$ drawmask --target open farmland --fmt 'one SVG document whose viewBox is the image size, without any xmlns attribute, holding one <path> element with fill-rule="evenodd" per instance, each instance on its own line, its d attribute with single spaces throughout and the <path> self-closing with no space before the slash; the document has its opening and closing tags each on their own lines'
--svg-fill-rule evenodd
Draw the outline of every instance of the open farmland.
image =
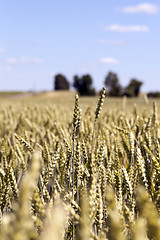
<svg viewBox="0 0 160 240">
<path fill-rule="evenodd" d="M 143 98 L 135 99 L 120 99 L 104 98 L 103 94 L 98 98 L 74 98 L 74 93 L 68 95 L 63 93 L 58 95 L 46 94 L 13 98 L 0 98 L 0 226 L 0 239 L 9 240 L 43 240 L 78 239 L 85 240 L 94 239 L 125 240 L 160 239 L 160 129 L 159 114 L 160 100 L 155 103 L 151 100 L 146 103 Z"/>
</svg>

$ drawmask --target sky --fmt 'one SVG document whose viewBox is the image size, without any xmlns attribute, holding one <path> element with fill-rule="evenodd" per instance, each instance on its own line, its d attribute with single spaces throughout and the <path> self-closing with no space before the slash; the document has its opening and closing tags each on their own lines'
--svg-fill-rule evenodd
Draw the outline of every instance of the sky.
<svg viewBox="0 0 160 240">
<path fill-rule="evenodd" d="M 143 82 L 142 91 L 146 92 L 151 91 L 160 91 L 160 0 L 149 1 L 133 0 L 115 0 L 111 1 L 107 0 L 54 0 L 0 0 L 0 91 L 25 91 L 32 90 L 37 91 L 53 89 L 53 80 L 55 75 L 59 73 L 64 74 L 72 85 L 74 75 L 90 74 L 93 79 L 93 86 L 98 90 L 102 88 L 104 84 L 104 80 L 110 70 L 118 74 L 120 83 L 124 88 L 133 77 Z"/>
</svg>

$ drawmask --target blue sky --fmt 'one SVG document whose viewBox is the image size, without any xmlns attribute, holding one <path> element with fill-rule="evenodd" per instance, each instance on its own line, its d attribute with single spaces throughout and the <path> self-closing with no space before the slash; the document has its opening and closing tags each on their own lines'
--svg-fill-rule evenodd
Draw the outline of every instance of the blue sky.
<svg viewBox="0 0 160 240">
<path fill-rule="evenodd" d="M 53 76 L 58 73 L 63 73 L 72 84 L 74 74 L 83 74 L 90 73 L 93 78 L 93 84 L 99 90 L 103 85 L 105 77 L 110 70 L 118 74 L 122 86 L 126 86 L 132 77 L 136 78 L 144 82 L 142 89 L 143 91 L 160 90 L 160 0 L 149 1 L 131 0 L 116 0 L 112 1 L 102 0 L 29 0 L 25 1 L 21 0 L 2 0 L 0 4 L 0 91 L 5 90 L 52 90 L 53 86 Z"/>
</svg>

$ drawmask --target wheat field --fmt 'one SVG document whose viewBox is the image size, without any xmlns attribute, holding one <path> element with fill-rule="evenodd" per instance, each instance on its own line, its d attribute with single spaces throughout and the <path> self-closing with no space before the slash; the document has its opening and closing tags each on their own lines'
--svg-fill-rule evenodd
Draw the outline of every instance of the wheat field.
<svg viewBox="0 0 160 240">
<path fill-rule="evenodd" d="M 41 96 L 18 99 L 0 99 L 0 239 L 7 240 L 52 240 L 73 239 L 87 240 L 91 239 L 100 240 L 135 240 L 160 239 L 160 140 L 159 101 L 155 102 L 147 99 L 115 99 L 105 98 L 105 89 L 103 89 L 100 96 L 96 98 L 82 98 L 62 95 L 53 98 Z"/>
</svg>

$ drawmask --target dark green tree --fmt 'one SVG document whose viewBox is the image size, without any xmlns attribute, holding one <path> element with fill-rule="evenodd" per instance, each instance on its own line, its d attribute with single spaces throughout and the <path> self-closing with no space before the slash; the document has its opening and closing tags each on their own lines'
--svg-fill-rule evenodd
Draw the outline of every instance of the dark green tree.
<svg viewBox="0 0 160 240">
<path fill-rule="evenodd" d="M 55 74 L 54 81 L 54 89 L 57 90 L 69 90 L 70 85 L 68 81 L 65 76 L 61 74 L 57 74 L 56 76 Z"/>
<path fill-rule="evenodd" d="M 104 84 L 105 84 L 106 88 L 107 95 L 110 96 L 116 97 L 121 96 L 121 92 L 122 88 L 119 82 L 119 79 L 116 73 L 109 71 L 111 72 L 108 72 L 107 76 L 106 76 Z"/>
<path fill-rule="evenodd" d="M 141 86 L 142 86 L 143 82 L 140 81 L 134 78 L 132 79 L 131 79 L 129 84 L 128 85 L 125 89 L 125 94 L 131 97 L 137 97 L 139 95 Z"/>
<path fill-rule="evenodd" d="M 91 76 L 89 74 L 85 74 L 87 75 L 82 75 L 84 76 L 80 77 L 76 75 L 74 76 L 73 81 L 74 79 L 73 84 L 73 86 L 78 92 L 81 96 L 94 96 L 96 93 L 95 89 L 92 86 L 93 81 Z"/>
<path fill-rule="evenodd" d="M 154 91 L 156 92 L 148 92 L 147 95 L 148 97 L 153 98 L 160 98 L 160 92 L 158 91 Z"/>
</svg>

